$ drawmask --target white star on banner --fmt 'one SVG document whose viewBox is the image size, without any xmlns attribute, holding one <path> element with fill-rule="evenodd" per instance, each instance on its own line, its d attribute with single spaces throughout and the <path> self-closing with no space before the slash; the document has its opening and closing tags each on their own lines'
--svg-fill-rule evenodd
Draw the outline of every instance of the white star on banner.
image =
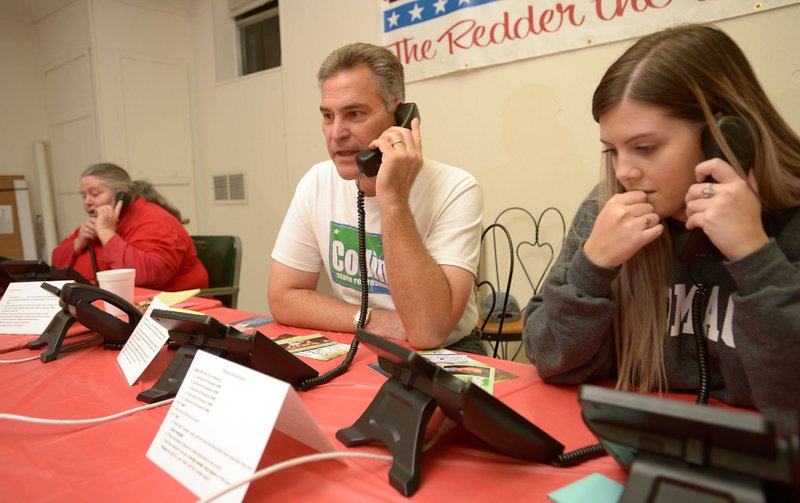
<svg viewBox="0 0 800 503">
<path fill-rule="evenodd" d="M 409 11 L 410 16 L 411 14 L 411 19 L 412 21 L 416 19 L 422 20 L 421 14 L 424 9 L 420 7 L 417 3 L 414 3 L 414 8 Z"/>
<path fill-rule="evenodd" d="M 438 1 L 433 4 L 435 8 L 435 13 L 445 12 L 446 10 L 446 6 L 447 0 L 436 0 Z"/>
<path fill-rule="evenodd" d="M 396 11 L 392 13 L 392 15 L 387 18 L 390 27 L 394 26 L 398 26 L 398 22 L 399 16 L 397 12 Z"/>
</svg>

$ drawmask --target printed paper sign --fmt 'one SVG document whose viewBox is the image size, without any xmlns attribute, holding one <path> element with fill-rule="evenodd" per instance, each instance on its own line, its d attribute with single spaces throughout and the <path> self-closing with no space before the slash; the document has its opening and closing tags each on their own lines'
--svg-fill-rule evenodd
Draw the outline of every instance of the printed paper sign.
<svg viewBox="0 0 800 503">
<path fill-rule="evenodd" d="M 320 451 L 334 451 L 333 447 L 313 420 L 292 387 L 287 383 L 200 350 L 196 354 L 177 396 L 147 453 L 147 457 L 199 497 L 206 498 L 253 474 L 274 428 Z M 215 501 L 240 502 L 249 488 L 247 483 Z"/>
<path fill-rule="evenodd" d="M 43 281 L 11 282 L 0 300 L 0 333 L 7 334 L 41 335 L 46 329 L 54 317 L 61 309 L 59 301 L 59 297 L 41 287 Z M 61 288 L 65 284 L 73 282 L 69 281 L 47 281 L 48 284 Z"/>
<path fill-rule="evenodd" d="M 168 330 L 151 317 L 152 309 L 160 309 L 169 310 L 168 306 L 156 297 L 152 301 L 147 311 L 118 355 L 117 361 L 129 385 L 133 385 L 162 348 L 169 337 Z"/>
<path fill-rule="evenodd" d="M 14 234 L 14 216 L 13 207 L 10 205 L 0 205 L 0 234 Z"/>
</svg>

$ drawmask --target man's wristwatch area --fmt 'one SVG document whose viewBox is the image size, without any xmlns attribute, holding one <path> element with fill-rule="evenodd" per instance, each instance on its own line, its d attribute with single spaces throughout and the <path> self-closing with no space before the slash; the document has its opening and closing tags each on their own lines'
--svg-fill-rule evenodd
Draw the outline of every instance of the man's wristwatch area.
<svg viewBox="0 0 800 503">
<path fill-rule="evenodd" d="M 364 323 L 362 328 L 366 326 L 369 322 L 371 317 L 371 313 L 374 309 L 368 306 L 366 313 Z M 357 329 L 361 313 L 361 309 L 356 311 L 353 320 L 353 324 Z"/>
</svg>

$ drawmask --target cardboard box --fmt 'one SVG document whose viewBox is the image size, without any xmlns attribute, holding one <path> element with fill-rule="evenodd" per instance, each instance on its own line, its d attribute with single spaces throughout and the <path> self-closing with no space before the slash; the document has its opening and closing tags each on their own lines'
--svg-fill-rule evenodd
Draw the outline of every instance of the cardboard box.
<svg viewBox="0 0 800 503">
<path fill-rule="evenodd" d="M 27 183 L 24 176 L 12 175 L 0 176 L 0 257 L 19 260 L 36 258 L 35 243 L 32 250 L 28 250 L 33 234 Z"/>
</svg>

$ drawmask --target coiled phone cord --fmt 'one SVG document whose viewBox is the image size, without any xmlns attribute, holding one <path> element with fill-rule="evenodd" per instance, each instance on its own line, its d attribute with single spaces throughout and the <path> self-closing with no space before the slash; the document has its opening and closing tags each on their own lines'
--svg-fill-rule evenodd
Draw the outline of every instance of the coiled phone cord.
<svg viewBox="0 0 800 503">
<path fill-rule="evenodd" d="M 708 346 L 708 341 L 705 336 L 704 323 L 704 316 L 708 298 L 708 286 L 697 282 L 689 275 L 697 289 L 692 298 L 692 320 L 694 335 L 697 351 L 697 358 L 699 378 L 699 389 L 696 404 L 701 405 L 707 405 L 709 396 Z M 590 445 L 571 452 L 560 454 L 551 464 L 558 467 L 567 467 L 574 466 L 583 462 L 606 455 L 607 453 L 601 444 Z"/>
<path fill-rule="evenodd" d="M 708 289 L 707 285 L 697 283 L 692 279 L 697 289 L 693 295 L 692 300 L 692 323 L 696 348 L 698 371 L 698 392 L 696 404 L 701 405 L 707 405 L 709 397 L 708 341 L 705 335 L 704 325 L 705 313 L 708 297 Z"/>
<path fill-rule="evenodd" d="M 557 467 L 564 468 L 571 467 L 593 459 L 605 456 L 608 454 L 602 444 L 599 443 L 580 448 L 570 452 L 559 454 L 550 464 Z"/>
<path fill-rule="evenodd" d="M 358 251 L 359 269 L 361 281 L 361 308 L 356 330 L 363 328 L 366 319 L 367 309 L 369 304 L 368 297 L 369 288 L 366 261 L 366 243 L 364 197 L 366 196 L 360 186 L 361 176 L 360 173 L 357 182 L 358 191 L 357 200 L 358 224 Z M 305 380 L 299 384 L 299 388 L 304 391 L 325 383 L 342 374 L 348 369 L 358 351 L 359 341 L 355 336 L 351 343 L 349 350 L 341 364 L 322 375 Z"/>
<path fill-rule="evenodd" d="M 696 347 L 699 378 L 699 386 L 696 404 L 701 405 L 707 405 L 709 396 L 708 346 L 708 341 L 705 336 L 704 323 L 704 317 L 708 296 L 708 289 L 707 285 L 697 283 L 691 278 L 697 289 L 692 298 L 692 322 Z M 601 444 L 590 445 L 571 452 L 560 454 L 551 464 L 558 467 L 567 467 L 574 466 L 583 462 L 606 455 L 607 453 Z"/>
<path fill-rule="evenodd" d="M 699 386 L 696 404 L 701 405 L 707 405 L 709 396 L 708 344 L 704 328 L 704 316 L 708 298 L 708 289 L 707 285 L 696 283 L 692 277 L 693 282 L 697 289 L 692 298 L 692 321 L 695 341 L 696 345 L 699 380 Z M 551 464 L 560 467 L 567 467 L 574 466 L 588 460 L 603 456 L 607 453 L 600 443 L 578 449 L 571 452 L 560 454 Z"/>
</svg>

